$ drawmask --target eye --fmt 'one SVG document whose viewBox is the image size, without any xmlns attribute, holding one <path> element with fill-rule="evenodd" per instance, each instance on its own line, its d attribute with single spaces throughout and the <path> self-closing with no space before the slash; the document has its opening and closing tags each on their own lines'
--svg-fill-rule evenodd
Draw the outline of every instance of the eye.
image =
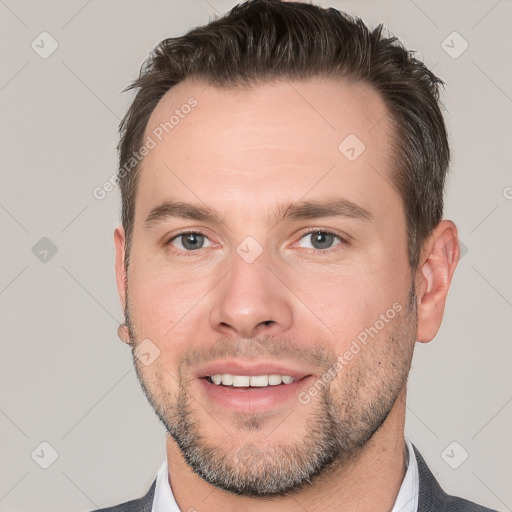
<svg viewBox="0 0 512 512">
<path fill-rule="evenodd" d="M 189 231 L 191 232 L 184 232 L 177 235 L 170 239 L 166 244 L 174 247 L 179 250 L 189 252 L 211 246 L 212 244 L 209 240 L 204 234 L 197 232 Z M 208 245 L 205 245 L 205 242 L 208 242 Z"/>
<path fill-rule="evenodd" d="M 334 244 L 334 246 L 339 245 L 344 241 L 341 237 L 329 231 L 321 230 L 315 230 L 305 234 L 298 243 L 300 247 L 313 249 L 322 252 L 326 252 L 333 247 L 333 243 L 337 238 L 339 242 Z M 303 245 L 302 240 L 308 241 L 306 240 L 310 239 L 309 245 Z"/>
</svg>

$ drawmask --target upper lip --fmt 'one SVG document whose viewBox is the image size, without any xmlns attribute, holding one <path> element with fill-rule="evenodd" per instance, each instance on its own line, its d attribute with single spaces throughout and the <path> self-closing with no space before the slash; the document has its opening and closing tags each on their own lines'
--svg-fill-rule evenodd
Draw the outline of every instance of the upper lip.
<svg viewBox="0 0 512 512">
<path fill-rule="evenodd" d="M 200 367 L 195 373 L 197 378 L 202 378 L 218 374 L 229 374 L 241 376 L 275 375 L 290 376 L 297 380 L 312 374 L 288 364 L 273 362 L 264 362 L 260 361 L 256 363 L 251 363 L 234 360 L 223 360 L 209 363 Z"/>
</svg>

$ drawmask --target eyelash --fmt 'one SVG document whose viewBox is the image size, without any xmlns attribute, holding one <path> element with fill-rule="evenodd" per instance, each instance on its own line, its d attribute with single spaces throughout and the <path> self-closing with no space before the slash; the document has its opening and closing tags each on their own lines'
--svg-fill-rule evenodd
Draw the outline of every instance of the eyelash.
<svg viewBox="0 0 512 512">
<path fill-rule="evenodd" d="M 320 232 L 321 233 L 329 235 L 332 235 L 340 240 L 340 244 L 338 244 L 330 248 L 322 250 L 320 249 L 308 248 L 309 251 L 312 251 L 313 254 L 326 255 L 330 254 L 339 250 L 337 245 L 346 245 L 347 241 L 343 237 L 336 233 L 330 230 L 326 229 L 313 229 L 302 233 L 299 238 L 298 241 L 302 240 L 306 236 Z"/>
<path fill-rule="evenodd" d="M 301 234 L 298 240 L 300 240 L 308 235 L 320 232 L 325 234 L 332 235 L 340 240 L 341 243 L 331 248 L 322 250 L 318 249 L 307 249 L 315 254 L 325 255 L 337 251 L 336 247 L 339 245 L 346 245 L 348 244 L 347 240 L 338 234 L 327 229 L 313 229 Z M 200 231 L 194 230 L 185 230 L 175 235 L 163 244 L 167 247 L 172 247 L 171 243 L 176 239 L 187 234 L 194 234 L 203 236 L 208 239 L 207 235 Z M 172 253 L 179 256 L 190 257 L 194 257 L 197 251 L 184 251 L 171 249 Z"/>
</svg>

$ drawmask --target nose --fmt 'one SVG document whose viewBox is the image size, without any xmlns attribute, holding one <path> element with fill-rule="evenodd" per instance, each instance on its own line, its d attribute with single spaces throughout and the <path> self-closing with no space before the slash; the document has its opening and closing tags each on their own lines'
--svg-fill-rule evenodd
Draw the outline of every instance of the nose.
<svg viewBox="0 0 512 512">
<path fill-rule="evenodd" d="M 263 254 L 250 264 L 245 261 L 235 253 L 233 260 L 233 268 L 215 289 L 214 304 L 210 312 L 209 319 L 212 328 L 224 335 L 228 334 L 249 339 L 261 335 L 276 335 L 289 329 L 293 323 L 293 312 L 290 292 L 276 276 L 277 270 L 268 268 L 269 263 Z"/>
</svg>

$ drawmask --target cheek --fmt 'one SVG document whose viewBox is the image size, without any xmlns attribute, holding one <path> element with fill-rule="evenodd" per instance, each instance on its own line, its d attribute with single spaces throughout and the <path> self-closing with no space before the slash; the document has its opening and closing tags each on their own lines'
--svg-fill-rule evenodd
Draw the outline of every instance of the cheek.
<svg viewBox="0 0 512 512">
<path fill-rule="evenodd" d="M 152 331 L 160 331 L 160 327 L 168 325 L 171 318 L 175 317 L 172 307 L 174 301 L 170 292 L 170 288 L 163 277 L 150 272 L 140 273 L 133 272 L 129 280 L 129 298 L 132 311 L 136 315 L 133 319 L 141 329 L 149 326 L 153 326 Z"/>
<path fill-rule="evenodd" d="M 342 269 L 334 269 L 331 273 L 320 276 L 301 276 L 296 279 L 295 289 L 300 290 L 297 294 L 307 309 L 304 313 L 308 319 L 306 324 L 312 332 L 319 330 L 328 334 L 334 350 L 339 354 L 343 354 L 353 340 L 380 319 L 380 315 L 386 313 L 401 294 L 387 282 L 383 269 L 379 272 L 373 272 L 369 268 L 352 266 Z"/>
<path fill-rule="evenodd" d="M 157 268 L 150 263 L 140 264 L 134 258 L 133 267 L 130 271 L 128 287 L 130 307 L 134 329 L 140 339 L 149 338 L 157 344 L 163 354 L 171 358 L 180 354 L 190 342 L 190 332 L 191 324 L 195 330 L 198 324 L 196 320 L 200 316 L 207 318 L 204 301 L 201 300 L 212 286 L 210 280 L 199 276 L 162 267 Z"/>
</svg>

